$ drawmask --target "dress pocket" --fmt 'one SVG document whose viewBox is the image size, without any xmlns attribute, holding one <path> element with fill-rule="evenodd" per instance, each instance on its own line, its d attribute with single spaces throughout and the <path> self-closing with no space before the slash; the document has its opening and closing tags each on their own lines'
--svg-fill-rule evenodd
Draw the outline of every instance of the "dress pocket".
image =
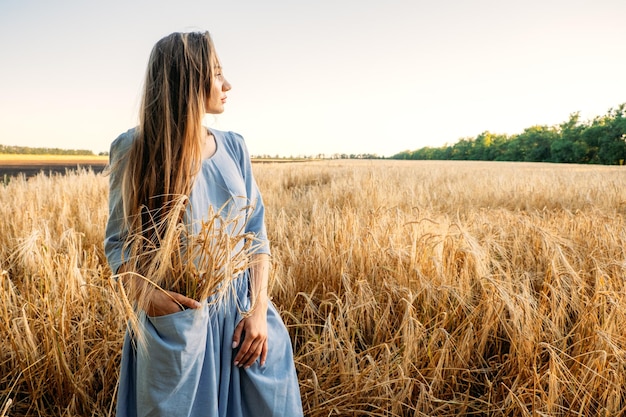
<svg viewBox="0 0 626 417">
<path fill-rule="evenodd" d="M 190 399 L 195 397 L 205 357 L 208 320 L 208 309 L 206 304 L 198 309 L 191 309 L 162 316 L 145 318 L 143 332 L 145 350 L 140 348 L 137 352 L 136 384 L 139 415 L 187 415 L 183 412 L 190 406 Z"/>
</svg>

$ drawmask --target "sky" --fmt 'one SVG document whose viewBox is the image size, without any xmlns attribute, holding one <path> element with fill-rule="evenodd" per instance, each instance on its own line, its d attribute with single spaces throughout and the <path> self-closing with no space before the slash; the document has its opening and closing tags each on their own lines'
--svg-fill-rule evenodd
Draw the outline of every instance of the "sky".
<svg viewBox="0 0 626 417">
<path fill-rule="evenodd" d="M 97 2 L 78 0 L 0 0 L 0 144 L 107 151 L 111 141 L 136 123 L 146 64 L 153 45 L 162 37 L 174 31 L 210 30 L 227 79 L 232 85 L 224 114 L 204 119 L 210 127 L 242 133 L 252 155 L 289 156 L 346 153 L 368 153 L 387 156 L 409 149 L 450 144 L 485 131 L 514 135 L 533 125 L 559 125 L 577 111 L 583 120 L 591 120 L 626 102 L 626 1 L 622 0 L 263 0 L 167 0 L 110 0 Z"/>
</svg>

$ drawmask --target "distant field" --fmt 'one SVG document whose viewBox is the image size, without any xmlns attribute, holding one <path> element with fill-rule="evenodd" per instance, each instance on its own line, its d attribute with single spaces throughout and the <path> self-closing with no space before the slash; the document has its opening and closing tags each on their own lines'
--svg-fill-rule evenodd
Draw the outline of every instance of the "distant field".
<svg viewBox="0 0 626 417">
<path fill-rule="evenodd" d="M 16 176 L 22 174 L 29 178 L 41 172 L 48 174 L 53 173 L 64 173 L 68 170 L 74 170 L 78 167 L 90 169 L 96 172 L 102 172 L 108 161 L 108 156 L 70 155 L 32 155 L 0 154 L 0 177 L 9 176 Z"/>
<path fill-rule="evenodd" d="M 315 159 L 303 158 L 254 158 L 253 156 L 252 161 L 254 163 L 287 163 L 300 162 L 304 162 L 319 161 Z"/>
<path fill-rule="evenodd" d="M 0 154 L 0 181 L 4 176 L 11 177 L 23 174 L 28 178 L 36 175 L 42 172 L 46 174 L 63 174 L 70 170 L 75 170 L 79 167 L 92 170 L 97 173 L 101 173 L 108 162 L 108 156 L 68 155 L 35 155 L 13 154 Z M 280 158 L 276 159 L 272 158 L 265 158 L 261 159 L 253 158 L 252 163 L 281 163 L 308 162 L 312 161 L 311 159 L 299 158 Z"/>
</svg>

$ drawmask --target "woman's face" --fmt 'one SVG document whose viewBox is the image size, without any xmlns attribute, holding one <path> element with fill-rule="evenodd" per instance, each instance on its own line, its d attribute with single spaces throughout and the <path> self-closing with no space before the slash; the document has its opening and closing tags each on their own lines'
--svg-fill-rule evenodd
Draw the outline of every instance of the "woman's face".
<svg viewBox="0 0 626 417">
<path fill-rule="evenodd" d="M 213 66 L 213 75 L 211 87 L 205 107 L 206 113 L 215 114 L 219 114 L 223 112 L 227 97 L 225 93 L 231 89 L 230 83 L 225 79 L 219 60 L 216 60 Z"/>
</svg>

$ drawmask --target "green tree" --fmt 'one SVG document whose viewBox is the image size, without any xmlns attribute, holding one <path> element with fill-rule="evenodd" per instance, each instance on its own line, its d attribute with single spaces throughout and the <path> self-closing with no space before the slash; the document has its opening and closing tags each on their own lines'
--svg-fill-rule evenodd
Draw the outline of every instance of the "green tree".
<svg viewBox="0 0 626 417">
<path fill-rule="evenodd" d="M 493 160 L 491 155 L 490 150 L 494 142 L 496 136 L 488 131 L 485 131 L 477 136 L 473 143 L 472 151 L 470 159 L 477 160 Z"/>
<path fill-rule="evenodd" d="M 555 129 L 550 127 L 537 125 L 524 130 L 524 132 L 517 136 L 516 140 L 520 142 L 521 153 L 524 155 L 524 161 L 533 162 L 545 162 L 551 160 L 551 148 L 552 142 L 559 136 Z"/>
<path fill-rule="evenodd" d="M 471 154 L 472 154 L 473 142 L 471 139 L 465 138 L 460 140 L 455 144 L 452 147 L 451 155 L 450 159 L 455 160 L 468 160 Z"/>
<path fill-rule="evenodd" d="M 603 134 L 599 138 L 599 143 L 598 158 L 601 163 L 606 164 L 623 164 L 626 159 L 626 104 L 622 104 L 615 110 L 611 109 L 608 114 L 600 124 L 604 127 Z"/>
<path fill-rule="evenodd" d="M 569 121 L 562 123 L 559 127 L 559 137 L 551 143 L 551 149 L 552 157 L 554 162 L 571 163 L 579 162 L 576 158 L 578 152 L 575 152 L 575 142 L 582 139 L 582 134 L 583 127 L 580 123 L 580 112 L 570 114 Z"/>
</svg>

